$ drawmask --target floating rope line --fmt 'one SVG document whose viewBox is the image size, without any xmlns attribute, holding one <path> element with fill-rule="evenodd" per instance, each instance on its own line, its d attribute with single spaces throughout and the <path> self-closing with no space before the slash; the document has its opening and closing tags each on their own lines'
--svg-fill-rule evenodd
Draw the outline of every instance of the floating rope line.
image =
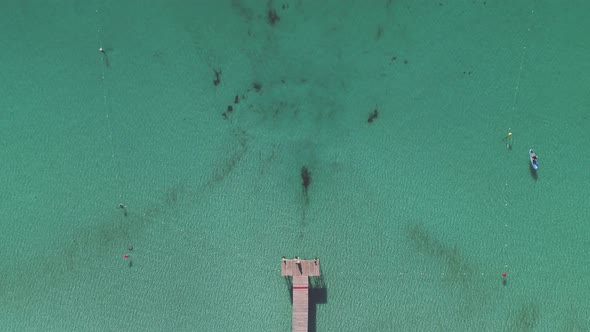
<svg viewBox="0 0 590 332">
<path fill-rule="evenodd" d="M 100 12 L 97 8 L 96 11 L 97 20 L 96 27 L 97 39 L 99 46 L 98 50 L 99 52 L 99 60 L 101 71 L 101 75 L 100 77 L 102 89 L 103 103 L 102 108 L 107 125 L 107 130 L 108 130 L 106 139 L 108 142 L 110 148 L 110 152 L 112 167 L 114 174 L 114 178 L 113 180 L 116 184 L 117 191 L 116 195 L 121 201 L 122 197 L 122 192 L 120 189 L 120 184 L 118 183 L 119 177 L 117 170 L 119 169 L 113 141 L 113 130 L 111 122 L 111 116 L 110 105 L 108 101 L 108 90 L 106 78 L 107 69 L 110 67 L 107 51 L 103 46 L 102 33 L 102 29 L 100 16 Z M 119 206 L 124 206 L 123 203 L 119 203 Z"/>
<path fill-rule="evenodd" d="M 514 111 L 516 108 L 516 104 L 519 91 L 520 84 L 522 75 L 522 71 L 524 66 L 524 62 L 525 56 L 527 52 L 527 48 L 528 47 L 524 46 L 523 47 L 519 68 L 516 85 L 514 94 L 513 99 L 513 101 L 511 110 Z M 530 31 L 530 29 L 527 30 Z"/>
<path fill-rule="evenodd" d="M 517 110 L 517 105 L 520 88 L 523 70 L 525 63 L 526 56 L 528 52 L 527 44 L 529 40 L 528 34 L 531 30 L 530 26 L 526 32 L 524 39 L 524 43 L 523 43 L 519 65 L 518 76 L 517 74 L 516 85 L 514 91 L 513 100 L 512 105 L 510 109 L 512 113 Z M 531 10 L 531 15 L 534 15 L 534 10 Z M 512 139 L 512 137 L 505 137 L 505 139 Z M 510 130 L 509 128 L 510 136 L 513 136 Z M 511 144 L 506 147 L 510 148 Z"/>
<path fill-rule="evenodd" d="M 511 110 L 512 115 L 517 109 L 516 104 L 517 104 L 524 65 L 528 50 L 527 45 L 529 42 L 529 37 L 528 35 L 532 28 L 528 27 L 526 32 L 522 48 L 521 55 L 516 83 Z M 504 261 L 503 271 L 501 275 L 502 277 L 502 284 L 506 286 L 509 267 L 509 254 L 508 250 L 509 245 L 505 242 L 502 249 L 503 253 Z M 510 127 L 508 133 L 503 139 L 506 143 L 507 149 L 512 149 L 512 144 L 513 133 Z M 511 213 L 507 211 L 507 220 L 503 222 L 505 231 L 505 235 L 504 238 L 508 238 L 508 234 L 510 227 L 510 221 L 509 221 Z M 505 197 L 510 190 L 508 180 L 505 180 Z M 504 206 L 508 210 L 509 204 L 509 199 L 506 199 Z M 531 10 L 531 15 L 534 15 L 534 10 Z"/>
</svg>

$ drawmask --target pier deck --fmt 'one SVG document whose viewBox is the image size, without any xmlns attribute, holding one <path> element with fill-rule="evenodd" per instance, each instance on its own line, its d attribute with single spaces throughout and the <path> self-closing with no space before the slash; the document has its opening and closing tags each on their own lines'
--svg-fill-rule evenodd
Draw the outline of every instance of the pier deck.
<svg viewBox="0 0 590 332">
<path fill-rule="evenodd" d="M 292 259 L 287 259 L 283 258 L 281 272 L 284 277 L 293 276 L 293 299 L 292 332 L 308 332 L 309 306 L 309 276 L 320 276 L 320 265 L 318 259 L 310 260 L 302 260 L 298 258 Z"/>
<path fill-rule="evenodd" d="M 318 259 L 311 260 L 289 259 L 282 259 L 282 268 L 281 270 L 282 276 L 320 276 L 320 264 Z"/>
</svg>

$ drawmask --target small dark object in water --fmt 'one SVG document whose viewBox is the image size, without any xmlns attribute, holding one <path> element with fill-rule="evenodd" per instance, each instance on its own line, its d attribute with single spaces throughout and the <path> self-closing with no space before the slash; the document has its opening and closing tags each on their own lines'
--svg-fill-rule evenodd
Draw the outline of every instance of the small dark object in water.
<svg viewBox="0 0 590 332">
<path fill-rule="evenodd" d="M 129 268 L 133 267 L 133 263 L 132 260 L 129 260 L 128 267 L 129 265 Z"/>
<path fill-rule="evenodd" d="M 258 82 L 254 82 L 252 85 L 252 86 L 256 92 L 260 92 L 261 88 L 262 88 L 262 84 Z"/>
<path fill-rule="evenodd" d="M 220 84 L 221 70 L 216 70 L 214 69 L 215 76 L 216 78 L 213 82 L 215 86 L 218 86 Z"/>
<path fill-rule="evenodd" d="M 378 117 L 378 110 L 376 107 L 373 112 L 369 117 L 368 119 L 368 123 L 372 123 L 374 120 L 374 119 Z"/>
<path fill-rule="evenodd" d="M 126 207 L 123 203 L 120 203 L 117 208 L 122 209 L 124 213 L 124 216 L 127 217 L 128 215 L 128 213 Z"/>
<path fill-rule="evenodd" d="M 273 26 L 279 21 L 280 21 L 280 18 L 274 9 L 269 9 L 267 13 L 267 18 L 270 25 Z"/>
<path fill-rule="evenodd" d="M 230 105 L 228 105 L 227 110 L 228 112 L 232 112 L 233 111 L 233 107 Z"/>
<path fill-rule="evenodd" d="M 133 245 L 131 244 L 128 245 L 128 250 L 131 251 L 134 249 Z"/>
<path fill-rule="evenodd" d="M 240 96 L 236 95 L 234 101 L 235 104 L 238 104 L 239 102 L 239 97 Z"/>
<path fill-rule="evenodd" d="M 306 166 L 303 166 L 301 170 L 301 175 L 302 183 L 305 194 L 307 194 L 308 188 L 311 182 L 311 174 L 310 172 Z"/>
<path fill-rule="evenodd" d="M 383 34 L 383 27 L 380 25 L 378 25 L 377 30 L 376 39 L 379 40 Z"/>
</svg>

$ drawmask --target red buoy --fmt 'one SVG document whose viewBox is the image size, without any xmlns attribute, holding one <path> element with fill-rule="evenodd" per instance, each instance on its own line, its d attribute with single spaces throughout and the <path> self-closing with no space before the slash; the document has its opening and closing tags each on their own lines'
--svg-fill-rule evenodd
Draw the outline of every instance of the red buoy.
<svg viewBox="0 0 590 332">
<path fill-rule="evenodd" d="M 506 271 L 505 273 L 504 271 L 502 274 L 503 277 L 506 277 L 507 275 Z"/>
<path fill-rule="evenodd" d="M 126 259 L 129 258 L 129 254 L 124 254 L 124 256 L 122 256 Z"/>
</svg>

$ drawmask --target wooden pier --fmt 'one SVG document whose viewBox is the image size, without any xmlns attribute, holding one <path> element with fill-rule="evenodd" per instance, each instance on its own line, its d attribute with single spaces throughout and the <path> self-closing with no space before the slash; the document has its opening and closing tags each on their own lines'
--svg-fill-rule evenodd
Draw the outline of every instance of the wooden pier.
<svg viewBox="0 0 590 332">
<path fill-rule="evenodd" d="M 302 260 L 297 257 L 294 259 L 282 259 L 281 272 L 284 277 L 293 276 L 293 304 L 292 327 L 292 332 L 308 332 L 309 305 L 309 276 L 320 276 L 320 265 L 318 259 L 310 260 Z"/>
</svg>

